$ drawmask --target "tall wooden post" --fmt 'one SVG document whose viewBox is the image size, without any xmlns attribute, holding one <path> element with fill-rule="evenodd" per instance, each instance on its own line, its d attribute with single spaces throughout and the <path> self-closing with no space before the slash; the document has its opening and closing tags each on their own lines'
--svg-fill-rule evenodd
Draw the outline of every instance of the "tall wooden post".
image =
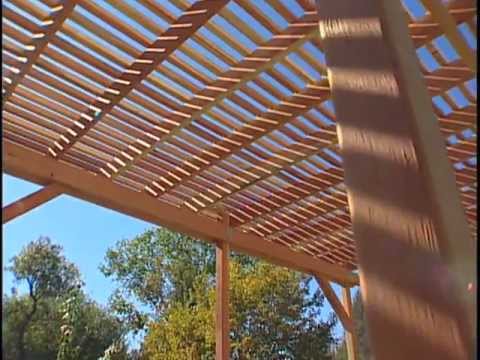
<svg viewBox="0 0 480 360">
<path fill-rule="evenodd" d="M 346 287 L 342 287 L 342 296 L 343 304 L 344 308 L 352 323 L 352 329 L 349 331 L 345 331 L 345 336 L 346 344 L 347 348 L 348 360 L 358 360 L 358 348 L 357 335 L 355 331 L 355 325 L 352 314 L 352 305 L 350 289 Z"/>
<path fill-rule="evenodd" d="M 361 289 L 373 354 L 376 359 L 402 360 L 407 359 L 473 359 L 476 310 L 475 245 L 469 231 L 452 170 L 426 88 L 421 76 L 415 52 L 408 33 L 406 16 L 399 0 L 317 0 L 321 36 L 327 60 L 328 72 L 337 119 L 337 126 L 359 263 Z"/>
<path fill-rule="evenodd" d="M 230 357 L 230 341 L 229 337 L 230 333 L 229 318 L 229 262 L 230 246 L 227 240 L 216 245 L 216 360 L 228 360 Z M 228 216 L 226 216 L 224 220 L 227 228 L 227 236 L 228 238 L 229 224 Z"/>
</svg>

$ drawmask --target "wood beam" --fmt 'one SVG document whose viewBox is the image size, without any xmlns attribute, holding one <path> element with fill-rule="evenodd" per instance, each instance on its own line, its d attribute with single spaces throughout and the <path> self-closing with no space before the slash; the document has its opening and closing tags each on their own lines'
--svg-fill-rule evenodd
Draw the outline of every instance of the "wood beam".
<svg viewBox="0 0 480 360">
<path fill-rule="evenodd" d="M 358 346 L 357 337 L 354 320 L 353 321 L 352 305 L 350 288 L 342 287 L 342 297 L 344 308 L 352 323 L 352 331 L 346 331 L 345 336 L 346 346 L 347 348 L 348 360 L 358 360 Z"/>
<path fill-rule="evenodd" d="M 475 51 L 469 47 L 468 43 L 463 37 L 457 27 L 456 21 L 448 11 L 448 4 L 442 3 L 442 0 L 420 0 L 430 13 L 433 20 L 438 22 L 446 37 L 450 41 L 454 48 L 466 64 L 473 72 L 477 72 L 477 63 Z"/>
<path fill-rule="evenodd" d="M 230 357 L 230 340 L 229 311 L 229 266 L 230 246 L 227 240 L 216 245 L 216 360 L 228 360 Z"/>
<path fill-rule="evenodd" d="M 374 357 L 378 359 L 472 359 L 476 332 L 474 328 L 476 293 L 475 275 L 476 251 L 460 201 L 453 173 L 425 85 L 421 77 L 418 62 L 407 28 L 407 21 L 400 1 L 380 0 L 317 0 L 320 29 L 325 51 L 337 123 L 356 245 L 362 293 Z"/>
<path fill-rule="evenodd" d="M 58 184 L 50 184 L 37 191 L 22 198 L 2 208 L 2 224 L 5 224 L 21 215 L 22 215 L 35 208 L 62 194 L 64 190 L 62 186 Z"/>
<path fill-rule="evenodd" d="M 73 196 L 149 222 L 181 232 L 203 240 L 216 243 L 224 241 L 223 223 L 183 208 L 178 208 L 164 203 L 147 194 L 134 191 L 113 182 L 101 175 L 96 175 L 91 173 L 55 160 L 48 156 L 37 153 L 3 139 L 3 170 L 7 173 L 35 183 L 46 185 L 55 182 L 65 187 L 65 193 Z M 274 264 L 311 274 L 315 273 L 346 286 L 352 286 L 358 283 L 358 277 L 344 268 L 273 243 L 254 235 L 232 229 L 229 242 L 233 250 L 264 259 Z"/>
<path fill-rule="evenodd" d="M 354 328 L 353 323 L 349 315 L 335 293 L 328 280 L 323 279 L 319 276 L 316 276 L 317 283 L 325 296 L 329 302 L 332 308 L 335 312 L 345 330 L 348 332 L 353 332 Z"/>
</svg>

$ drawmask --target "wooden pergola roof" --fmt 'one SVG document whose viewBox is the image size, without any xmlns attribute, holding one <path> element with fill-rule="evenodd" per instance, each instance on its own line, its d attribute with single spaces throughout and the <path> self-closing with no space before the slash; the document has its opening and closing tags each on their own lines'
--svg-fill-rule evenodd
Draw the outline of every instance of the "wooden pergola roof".
<svg viewBox="0 0 480 360">
<path fill-rule="evenodd" d="M 330 89 L 318 26 L 317 12 L 314 1 L 182 0 L 157 1 L 77 0 L 4 0 L 2 10 L 2 114 L 6 172 L 47 185 L 57 180 L 64 192 L 179 230 L 210 239 L 224 235 L 222 219 L 228 213 L 232 247 L 306 271 L 316 266 L 333 280 L 354 283 L 351 273 L 357 264 L 334 111 L 330 98 Z M 476 60 L 469 36 L 476 39 L 476 2 L 472 0 L 423 0 L 425 14 L 408 7 L 409 29 L 445 142 L 472 233 L 476 237 Z"/>
</svg>

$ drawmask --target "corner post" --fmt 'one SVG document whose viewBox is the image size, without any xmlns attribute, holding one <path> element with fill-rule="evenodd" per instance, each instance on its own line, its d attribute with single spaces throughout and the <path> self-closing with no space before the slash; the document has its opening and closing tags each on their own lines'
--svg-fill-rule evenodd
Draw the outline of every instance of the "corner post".
<svg viewBox="0 0 480 360">
<path fill-rule="evenodd" d="M 230 345 L 229 306 L 229 267 L 230 245 L 228 241 L 229 231 L 229 219 L 228 215 L 225 215 L 223 221 L 226 227 L 226 237 L 225 241 L 216 244 L 216 360 L 228 360 L 230 357 Z"/>
<path fill-rule="evenodd" d="M 445 142 L 440 131 L 409 34 L 405 12 L 399 0 L 317 0 L 320 34 L 326 57 L 330 85 L 336 113 L 337 126 L 359 265 L 361 290 L 374 358 L 391 360 L 418 359 L 464 360 L 473 358 L 476 339 L 476 245 L 471 236 L 460 200 L 451 163 L 447 156 Z"/>
<path fill-rule="evenodd" d="M 352 329 L 349 331 L 345 330 L 345 337 L 347 349 L 348 356 L 348 360 L 358 360 L 358 344 L 356 331 L 355 326 L 355 321 L 353 317 L 351 295 L 350 288 L 346 287 L 342 287 L 342 295 L 343 305 L 347 314 L 351 321 L 352 325 Z"/>
</svg>

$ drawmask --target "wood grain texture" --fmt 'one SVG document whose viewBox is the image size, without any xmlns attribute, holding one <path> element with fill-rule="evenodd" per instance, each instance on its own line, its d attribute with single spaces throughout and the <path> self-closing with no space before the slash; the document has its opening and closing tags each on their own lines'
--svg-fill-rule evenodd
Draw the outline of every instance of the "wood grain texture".
<svg viewBox="0 0 480 360">
<path fill-rule="evenodd" d="M 415 52 L 407 31 L 407 23 L 399 2 L 370 0 L 361 2 L 342 0 L 333 2 L 318 0 L 317 4 L 333 99 L 336 110 L 338 129 L 360 272 L 360 280 L 374 356 L 379 359 L 469 359 L 473 357 L 472 326 L 475 311 L 472 293 L 467 291 L 468 284 L 475 281 L 475 249 L 460 202 L 454 178 L 426 88 L 421 78 Z"/>
</svg>

